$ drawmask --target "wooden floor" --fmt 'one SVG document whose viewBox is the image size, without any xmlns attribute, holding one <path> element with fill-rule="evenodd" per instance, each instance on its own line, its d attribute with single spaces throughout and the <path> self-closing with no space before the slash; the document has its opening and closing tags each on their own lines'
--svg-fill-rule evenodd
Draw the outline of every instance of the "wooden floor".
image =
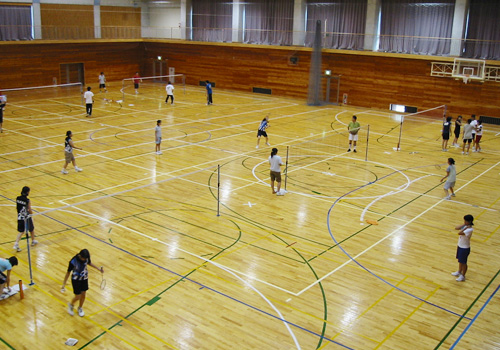
<svg viewBox="0 0 500 350">
<path fill-rule="evenodd" d="M 214 89 L 214 106 L 205 106 L 204 88 L 188 86 L 185 92 L 177 85 L 175 106 L 164 104 L 164 86 L 144 85 L 137 96 L 127 87 L 124 100 L 117 84 L 111 84 L 109 93 L 96 93 L 93 117 L 87 119 L 77 91 L 47 91 L 10 93 L 0 140 L 1 256 L 16 255 L 21 262 L 13 271 L 13 280 L 30 283 L 26 242 L 18 254 L 12 248 L 17 226 L 14 201 L 24 185 L 30 186 L 36 232 L 40 242 L 31 252 L 34 285 L 29 286 L 21 302 L 18 295 L 0 302 L 2 330 L 0 338 L 1 349 L 62 349 L 67 338 L 78 338 L 77 349 L 450 349 L 498 349 L 500 345 L 499 255 L 500 165 L 500 127 L 484 124 L 483 152 L 463 156 L 457 147 L 441 152 L 441 120 L 424 115 L 405 118 L 400 151 L 396 151 L 401 117 L 388 112 L 336 106 L 310 107 L 302 101 Z M 82 248 L 90 249 L 93 264 L 105 266 L 106 289 L 100 290 L 101 276 L 92 268 L 84 318 L 67 315 L 66 306 L 73 294 L 70 287 L 64 295 L 59 291 L 70 258 Z M 267 160 L 271 148 L 263 140 L 256 150 L 256 132 L 261 118 L 270 113 L 270 142 L 284 159 L 290 149 L 286 196 L 271 195 Z M 458 283 L 450 273 L 456 270 L 457 226 L 466 213 L 476 217 L 466 282 Z M 61 174 L 65 131 L 72 130 L 74 143 L 84 149 L 75 151 L 81 174 L 69 166 L 69 175 Z M 456 198 L 444 201 L 443 182 L 448 157 L 455 158 L 457 166 Z M 362 127 L 357 153 L 347 153 L 346 125 L 355 112 Z M 154 129 L 157 119 L 163 120 L 163 155 L 154 154 Z M 217 169 L 220 164 L 220 216 L 217 216 Z M 377 226 L 365 220 L 377 220 Z"/>
</svg>

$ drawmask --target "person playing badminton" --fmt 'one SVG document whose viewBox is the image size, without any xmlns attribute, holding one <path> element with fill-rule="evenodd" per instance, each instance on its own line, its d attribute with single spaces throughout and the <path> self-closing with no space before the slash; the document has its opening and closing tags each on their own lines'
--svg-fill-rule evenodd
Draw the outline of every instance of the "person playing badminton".
<svg viewBox="0 0 500 350">
<path fill-rule="evenodd" d="M 13 267 L 18 265 L 18 259 L 14 256 L 7 259 L 0 258 L 0 292 L 2 293 L 0 296 L 0 300 L 2 300 L 9 297 L 10 287 L 10 273 Z M 6 287 L 7 291 L 4 291 L 4 287 Z M 3 273 L 7 270 L 6 275 Z"/>
<path fill-rule="evenodd" d="M 82 150 L 82 148 L 76 147 L 73 142 L 72 139 L 72 132 L 68 130 L 66 133 L 65 143 L 64 145 L 65 159 L 65 163 L 62 170 L 61 171 L 62 174 L 68 174 L 67 167 L 70 162 L 72 163 L 76 172 L 80 172 L 84 169 L 79 168 L 76 164 L 76 161 L 73 153 L 73 149 L 78 149 Z"/>
<path fill-rule="evenodd" d="M 102 273 L 104 272 L 103 267 L 98 267 L 91 262 L 90 254 L 87 249 L 83 249 L 71 259 L 61 288 L 61 292 L 65 292 L 65 286 L 70 274 L 74 293 L 74 297 L 68 305 L 68 312 L 72 317 L 74 314 L 74 303 L 79 302 L 78 315 L 82 318 L 85 314 L 83 308 L 86 296 L 86 291 L 89 289 L 88 284 L 88 274 L 87 265 L 88 265 L 98 270 Z"/>
<path fill-rule="evenodd" d="M 441 182 L 447 179 L 444 185 L 445 199 L 449 201 L 451 197 L 455 197 L 455 193 L 454 190 L 456 179 L 456 175 L 455 160 L 452 158 L 448 158 L 448 166 L 446 170 L 447 175 L 442 178 Z M 451 192 L 451 196 L 448 192 L 449 189 Z"/>
<path fill-rule="evenodd" d="M 13 247 L 16 251 L 20 252 L 19 242 L 21 238 L 25 232 L 29 231 L 31 235 L 32 247 L 39 243 L 35 238 L 35 229 L 32 217 L 31 201 L 28 197 L 30 193 L 30 189 L 28 186 L 24 186 L 21 191 L 21 195 L 16 198 L 16 205 L 18 220 L 18 232 L 15 243 Z"/>
<path fill-rule="evenodd" d="M 171 99 L 171 103 L 173 106 L 174 102 L 174 97 L 173 90 L 174 92 L 174 87 L 170 81 L 168 81 L 168 83 L 166 86 L 166 90 L 167 96 L 165 102 L 166 103 L 168 103 L 169 99 Z"/>
<path fill-rule="evenodd" d="M 268 136 L 266 130 L 269 126 L 270 128 L 269 119 L 269 115 L 266 115 L 266 116 L 261 122 L 258 129 L 257 136 L 257 143 L 256 148 L 258 149 L 261 136 L 264 136 L 266 139 L 266 145 L 270 146 L 269 139 L 268 141 Z"/>
<path fill-rule="evenodd" d="M 140 93 L 138 91 L 139 87 L 139 83 L 143 81 L 142 80 L 139 74 L 139 72 L 136 72 L 134 76 L 133 75 L 133 80 L 135 92 L 136 94 Z"/>
<path fill-rule="evenodd" d="M 350 122 L 348 126 L 349 136 L 349 147 L 347 152 L 351 152 L 351 144 L 353 147 L 353 152 L 357 153 L 356 149 L 356 145 L 358 140 L 358 132 L 360 128 L 360 124 L 357 120 L 357 116 L 354 115 L 351 122 Z"/>
<path fill-rule="evenodd" d="M 208 81 L 210 80 L 206 80 L 206 84 L 207 100 L 207 105 L 211 105 L 213 103 L 212 98 L 212 84 Z"/>
<path fill-rule="evenodd" d="M 281 157 L 277 155 L 278 151 L 278 149 L 277 148 L 273 148 L 270 155 L 269 159 L 270 167 L 270 173 L 272 193 L 274 194 L 281 195 L 283 194 L 280 192 L 281 182 L 281 170 L 280 166 L 282 166 L 283 165 Z M 274 191 L 274 184 L 275 180 L 277 183 L 277 191 Z"/>
</svg>

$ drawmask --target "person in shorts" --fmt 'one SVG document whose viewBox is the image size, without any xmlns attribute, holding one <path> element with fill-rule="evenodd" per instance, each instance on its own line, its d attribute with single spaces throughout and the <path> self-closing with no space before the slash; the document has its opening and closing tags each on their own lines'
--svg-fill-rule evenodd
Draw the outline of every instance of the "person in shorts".
<svg viewBox="0 0 500 350">
<path fill-rule="evenodd" d="M 348 126 L 349 136 L 349 147 L 347 152 L 351 152 L 351 144 L 353 147 L 353 152 L 356 153 L 356 147 L 358 139 L 358 133 L 360 129 L 360 124 L 357 120 L 357 116 L 354 115 L 351 122 L 350 122 Z"/>
<path fill-rule="evenodd" d="M 446 170 L 447 174 L 447 175 L 442 178 L 441 182 L 447 179 L 447 180 L 444 185 L 445 197 L 448 201 L 451 197 L 455 197 L 454 188 L 456 180 L 456 173 L 455 162 L 453 158 L 448 158 L 448 166 Z M 451 192 L 451 195 L 449 195 L 448 190 L 452 191 Z"/>
<path fill-rule="evenodd" d="M 459 230 L 458 236 L 459 235 L 456 257 L 458 261 L 459 265 L 458 271 L 451 273 L 451 275 L 456 276 L 456 281 L 460 282 L 465 281 L 465 276 L 468 268 L 467 261 L 471 250 L 470 246 L 470 242 L 473 231 L 473 221 L 474 219 L 472 215 L 469 214 L 464 216 L 464 224 L 458 226 L 454 229 Z"/>
<path fill-rule="evenodd" d="M 466 124 L 464 125 L 463 138 L 463 147 L 462 154 L 468 155 L 473 138 L 472 134 L 474 127 L 471 125 L 472 119 L 468 119 Z M 467 144 L 467 150 L 465 153 L 465 148 Z"/>
<path fill-rule="evenodd" d="M 107 92 L 106 85 L 106 78 L 103 72 L 102 71 L 98 77 L 99 85 L 99 89 L 102 94 L 102 90 L 103 88 L 105 92 Z"/>
<path fill-rule="evenodd" d="M 6 101 L 5 101 L 3 96 L 0 96 L 0 133 L 3 133 L 3 114 L 4 108 L 6 105 Z"/>
<path fill-rule="evenodd" d="M 137 93 L 138 95 L 139 83 L 143 81 L 142 80 L 139 74 L 139 72 L 136 72 L 133 78 L 134 87 L 136 95 Z"/>
<path fill-rule="evenodd" d="M 19 243 L 21 238 L 26 231 L 30 232 L 32 243 L 32 247 L 39 243 L 35 238 L 35 229 L 32 217 L 31 201 L 28 197 L 30 192 L 30 188 L 28 186 L 24 186 L 21 191 L 21 195 L 16 198 L 16 203 L 18 226 L 18 232 L 15 243 L 13 248 L 20 253 L 21 249 Z"/>
<path fill-rule="evenodd" d="M 171 103 L 173 106 L 174 102 L 174 96 L 173 92 L 175 88 L 174 87 L 170 81 L 168 81 L 168 83 L 166 86 L 166 90 L 167 96 L 165 102 L 166 103 L 168 103 L 169 99 L 171 99 Z"/>
<path fill-rule="evenodd" d="M 269 158 L 270 170 L 270 174 L 272 193 L 274 194 L 281 195 L 280 189 L 281 185 L 281 170 L 280 166 L 282 166 L 283 165 L 281 157 L 277 155 L 278 151 L 278 149 L 277 148 L 273 148 L 271 152 L 271 154 Z M 274 190 L 274 184 L 275 180 L 277 183 L 277 191 Z"/>
<path fill-rule="evenodd" d="M 10 287 L 10 274 L 13 267 L 18 265 L 18 259 L 14 256 L 7 259 L 0 258 L 0 300 L 4 299 L 9 297 Z M 3 291 L 5 287 L 8 291 Z M 3 273 L 6 271 L 6 274 Z"/>
<path fill-rule="evenodd" d="M 264 136 L 266 139 L 266 145 L 270 146 L 269 139 L 268 141 L 268 136 L 266 130 L 269 126 L 270 128 L 269 119 L 269 115 L 266 115 L 266 116 L 261 122 L 258 129 L 257 136 L 257 143 L 256 147 L 258 150 L 261 136 Z"/>
<path fill-rule="evenodd" d="M 481 152 L 481 148 L 480 143 L 483 133 L 483 129 L 482 122 L 480 119 L 479 121 L 477 121 L 476 129 L 476 133 L 475 138 L 473 141 L 474 143 L 473 148 L 473 152 Z"/>
<path fill-rule="evenodd" d="M 451 126 L 451 122 L 452 118 L 447 116 L 443 123 L 442 134 L 442 151 L 448 151 L 448 146 L 447 148 L 449 137 L 450 139 Z"/>
<path fill-rule="evenodd" d="M 205 84 L 206 88 L 207 98 L 207 105 L 211 105 L 213 103 L 212 96 L 212 84 L 208 81 L 210 80 L 206 80 Z"/>
<path fill-rule="evenodd" d="M 82 150 L 82 148 L 79 148 L 75 146 L 72 140 L 72 133 L 71 131 L 67 131 L 65 141 L 65 150 L 64 148 L 65 156 L 65 163 L 61 172 L 63 174 L 68 174 L 67 167 L 70 162 L 72 163 L 74 167 L 76 172 L 80 172 L 83 170 L 77 166 L 73 152 L 73 149 L 78 149 Z"/>
<path fill-rule="evenodd" d="M 460 115 L 456 118 L 454 132 L 455 137 L 453 142 L 453 146 L 458 148 L 459 147 L 458 140 L 460 136 L 460 131 L 462 123 L 462 116 Z"/>
<path fill-rule="evenodd" d="M 72 276 L 71 278 L 74 296 L 70 303 L 69 302 L 67 312 L 72 316 L 74 315 L 74 305 L 77 301 L 79 302 L 78 313 L 80 317 L 84 316 L 83 306 L 86 296 L 86 291 L 89 289 L 88 284 L 88 274 L 87 265 L 99 270 L 102 274 L 104 272 L 103 267 L 98 267 L 91 262 L 90 254 L 87 249 L 83 249 L 70 260 L 66 274 L 61 288 L 61 292 L 65 292 L 65 286 L 70 275 Z"/>
<path fill-rule="evenodd" d="M 159 155 L 161 155 L 162 154 L 161 149 L 162 134 L 161 125 L 161 120 L 157 120 L 157 125 L 155 128 L 155 153 Z"/>
</svg>

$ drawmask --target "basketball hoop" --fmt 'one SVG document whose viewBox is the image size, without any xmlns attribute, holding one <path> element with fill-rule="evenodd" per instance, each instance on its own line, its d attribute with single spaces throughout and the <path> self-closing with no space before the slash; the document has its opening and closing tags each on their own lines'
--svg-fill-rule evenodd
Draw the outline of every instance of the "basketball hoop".
<svg viewBox="0 0 500 350">
<path fill-rule="evenodd" d="M 463 79 L 463 83 L 466 84 L 468 83 L 470 76 L 470 74 L 464 74 Z"/>
</svg>

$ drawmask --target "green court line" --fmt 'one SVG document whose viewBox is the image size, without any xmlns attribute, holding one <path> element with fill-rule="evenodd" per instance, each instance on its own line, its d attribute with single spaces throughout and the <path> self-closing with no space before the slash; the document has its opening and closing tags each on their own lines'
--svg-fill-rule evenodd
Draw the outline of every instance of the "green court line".
<svg viewBox="0 0 500 350">
<path fill-rule="evenodd" d="M 438 344 L 433 350 L 437 350 L 444 342 L 450 335 L 467 314 L 479 299 L 486 291 L 500 273 L 499 269 L 497 272 L 479 294 L 475 299 L 469 306 L 462 315 L 455 323 L 452 327 L 441 340 Z"/>
<path fill-rule="evenodd" d="M 322 193 L 315 191 L 310 191 L 313 193 L 320 195 L 322 195 Z"/>
<path fill-rule="evenodd" d="M 159 296 L 156 296 L 154 297 L 147 302 L 146 301 L 146 305 L 150 306 L 152 305 L 161 299 Z"/>
<path fill-rule="evenodd" d="M 142 255 L 141 257 L 148 259 L 151 259 L 155 257 L 152 256 Z"/>
<path fill-rule="evenodd" d="M 209 253 L 207 254 L 201 255 L 201 257 L 203 257 L 208 256 L 213 254 L 214 253 Z"/>
<path fill-rule="evenodd" d="M 183 276 L 178 280 L 159 293 L 154 297 L 160 299 L 160 296 L 181 282 L 185 282 L 185 279 L 196 271 L 203 266 L 202 264 L 199 268 L 195 269 Z M 241 238 L 241 229 L 237 223 L 232 220 L 230 220 L 237 228 L 239 232 L 237 239 L 235 239 L 233 243 L 228 246 L 229 247 L 224 248 L 208 260 L 212 260 L 224 252 L 228 249 L 234 246 Z M 80 347 L 79 350 L 80 350 L 86 347 L 102 336 L 107 333 L 104 331 Z M 123 318 L 125 319 L 129 318 L 144 307 L 150 302 L 148 301 L 134 310 Z M 119 325 L 121 325 L 122 319 L 107 329 L 110 330 Z"/>
<path fill-rule="evenodd" d="M 110 233 L 112 229 L 111 227 L 108 231 L 108 233 Z"/>
<path fill-rule="evenodd" d="M 176 257 L 172 258 L 169 258 L 173 260 L 178 259 L 186 259 L 183 257 Z"/>
<path fill-rule="evenodd" d="M 0 341 L 10 348 L 11 349 L 15 350 L 15 348 L 13 347 L 2 338 L 0 336 Z"/>
<path fill-rule="evenodd" d="M 110 238 L 107 239 L 111 242 L 109 243 L 113 243 L 112 239 Z"/>
</svg>

